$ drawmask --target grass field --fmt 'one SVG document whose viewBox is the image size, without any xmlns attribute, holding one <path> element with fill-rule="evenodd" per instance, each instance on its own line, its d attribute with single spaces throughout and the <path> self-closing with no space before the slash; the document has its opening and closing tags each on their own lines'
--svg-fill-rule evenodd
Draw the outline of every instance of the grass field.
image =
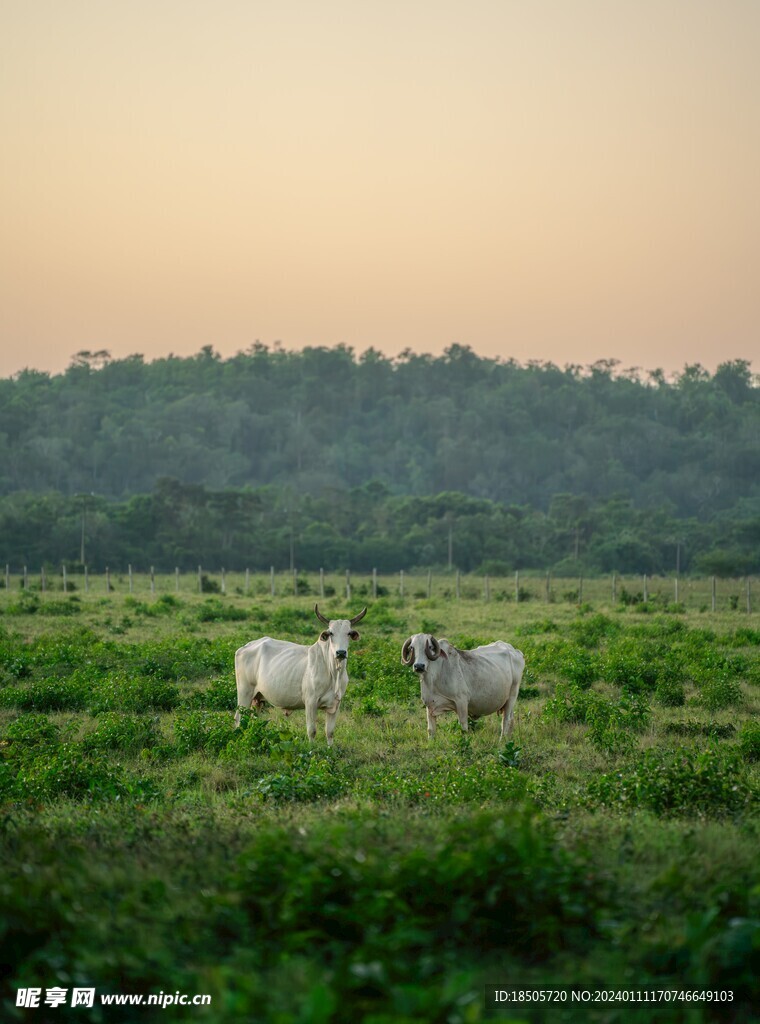
<svg viewBox="0 0 760 1024">
<path fill-rule="evenodd" d="M 371 606 L 349 658 L 350 683 L 330 750 L 325 744 L 322 715 L 315 744 L 306 742 L 303 712 L 248 714 L 235 732 L 234 649 L 264 632 L 310 644 L 318 634 L 311 595 L 271 597 L 261 580 L 248 596 L 234 578 L 224 594 L 176 593 L 170 576 L 129 595 L 121 579 L 113 592 L 0 592 L 0 807 L 2 818 L 0 901 L 4 974 L 2 1020 L 290 1022 L 465 1022 L 485 1020 L 484 986 L 680 992 L 670 1003 L 524 1005 L 493 1018 L 504 1021 L 749 1021 L 757 1018 L 760 939 L 758 785 L 760 750 L 760 617 L 722 600 L 716 613 L 661 598 L 611 606 L 608 584 L 585 587 L 581 606 L 559 593 L 554 602 L 509 599 L 497 589 L 489 602 L 440 588 L 429 597 L 422 577 L 373 601 L 365 580 L 355 584 L 349 607 L 336 578 L 322 608 L 333 616 Z M 428 742 L 417 680 L 399 661 L 402 641 L 422 629 L 467 646 L 502 637 L 525 652 L 526 669 L 511 742 L 500 747 L 495 715 L 462 735 L 453 715 L 442 720 L 434 743 Z M 94 1007 L 17 1008 L 17 989 L 95 987 Z M 102 993 L 210 994 L 210 1007 L 100 1006 Z M 706 993 L 731 992 L 731 1003 Z"/>
</svg>

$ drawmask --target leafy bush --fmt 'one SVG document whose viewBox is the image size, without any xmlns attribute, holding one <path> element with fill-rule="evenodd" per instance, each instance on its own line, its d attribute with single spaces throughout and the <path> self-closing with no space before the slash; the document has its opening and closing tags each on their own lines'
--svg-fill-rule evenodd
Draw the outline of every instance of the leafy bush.
<svg viewBox="0 0 760 1024">
<path fill-rule="evenodd" d="M 110 675 L 97 683 L 88 699 L 87 705 L 93 714 L 101 714 L 107 711 L 130 711 L 141 712 L 151 710 L 171 710 L 179 705 L 180 695 L 178 687 L 162 680 L 141 677 L 133 678 Z"/>
<path fill-rule="evenodd" d="M 258 780 L 254 787 L 256 792 L 265 800 L 269 800 L 277 803 L 298 801 L 303 802 L 335 798 L 344 791 L 344 783 L 334 761 L 311 749 L 297 755 L 289 765 L 287 771 L 268 775 Z"/>
<path fill-rule="evenodd" d="M 29 750 L 57 743 L 60 737 L 60 728 L 46 716 L 41 714 L 26 714 L 11 722 L 6 728 L 4 738 L 6 742 L 11 756 L 18 756 Z"/>
<path fill-rule="evenodd" d="M 588 791 L 591 801 L 609 806 L 646 808 L 659 815 L 678 814 L 717 815 L 726 813 L 737 814 L 749 808 L 756 802 L 757 797 L 737 756 L 712 748 L 698 752 L 683 747 L 667 752 L 648 750 L 626 765 L 624 769 L 614 774 L 605 774 L 589 782 Z"/>
<path fill-rule="evenodd" d="M 700 687 L 699 703 L 709 711 L 714 711 L 737 705 L 742 702 L 743 697 L 739 683 L 727 673 L 716 673 L 713 677 L 703 682 Z"/>
<path fill-rule="evenodd" d="M 631 748 L 634 743 L 633 733 L 641 731 L 648 723 L 651 711 L 646 702 L 635 694 L 623 694 L 618 701 L 610 700 L 595 692 L 581 690 L 577 685 L 558 683 L 554 695 L 544 706 L 543 715 L 546 719 L 561 722 L 586 723 L 589 727 L 589 737 L 595 746 L 610 753 L 617 753 Z"/>
<path fill-rule="evenodd" d="M 17 791 L 26 799 L 45 801 L 62 797 L 77 799 L 110 799 L 120 796 L 124 791 L 123 774 L 119 766 L 113 766 L 103 758 L 95 756 L 76 743 L 63 743 L 55 748 L 47 750 L 33 759 L 24 762 L 18 774 L 16 785 Z"/>
<path fill-rule="evenodd" d="M 83 739 L 82 744 L 85 750 L 89 751 L 114 749 L 126 752 L 135 752 L 145 748 L 150 748 L 160 741 L 160 734 L 158 718 L 117 712 L 107 712 L 98 719 L 96 728 Z"/>
<path fill-rule="evenodd" d="M 655 698 L 658 703 L 666 707 L 677 707 L 682 706 L 685 702 L 685 689 L 684 684 L 680 680 L 668 679 L 660 679 L 657 684 L 655 690 Z"/>
<path fill-rule="evenodd" d="M 232 714 L 203 710 L 176 714 L 174 721 L 174 730 L 176 746 L 179 753 L 183 755 L 196 751 L 217 754 L 233 739 L 234 720 Z"/>
<path fill-rule="evenodd" d="M 236 704 L 236 689 L 234 677 L 229 676 L 216 679 L 203 689 L 196 690 L 184 697 L 182 703 L 186 708 L 221 711 L 225 710 L 234 711 Z"/>
<path fill-rule="evenodd" d="M 207 600 L 197 609 L 196 616 L 199 621 L 204 622 L 243 621 L 249 619 L 250 615 L 247 610 L 230 604 L 225 604 L 221 599 L 213 598 Z"/>
<path fill-rule="evenodd" d="M 721 739 L 735 735 L 736 729 L 731 723 L 721 724 L 713 722 L 704 723 L 692 720 L 687 722 L 667 723 L 664 730 L 666 734 L 688 736 L 703 736 L 714 739 Z"/>
<path fill-rule="evenodd" d="M 760 760 L 760 723 L 756 720 L 751 720 L 744 723 L 739 734 L 739 749 L 744 759 L 754 762 Z"/>
</svg>

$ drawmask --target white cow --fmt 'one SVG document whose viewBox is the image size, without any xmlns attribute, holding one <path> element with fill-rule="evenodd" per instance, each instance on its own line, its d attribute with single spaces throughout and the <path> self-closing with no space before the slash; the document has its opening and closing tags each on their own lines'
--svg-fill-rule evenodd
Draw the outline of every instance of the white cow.
<svg viewBox="0 0 760 1024">
<path fill-rule="evenodd" d="M 457 649 L 446 639 L 438 640 L 430 634 L 416 634 L 407 639 L 402 648 L 402 662 L 413 667 L 420 677 L 421 696 L 427 710 L 428 735 L 432 739 L 435 734 L 437 716 L 448 711 L 456 712 L 463 731 L 468 731 L 468 717 L 477 718 L 493 713 L 502 714 L 500 740 L 512 733 L 514 708 L 517 700 L 525 663 L 523 654 L 506 642 L 499 641 L 467 651 Z"/>
<path fill-rule="evenodd" d="M 315 604 L 315 615 L 327 627 L 311 647 L 264 636 L 237 649 L 235 656 L 238 708 L 235 718 L 236 727 L 240 724 L 240 709 L 267 702 L 286 711 L 305 708 L 307 732 L 310 741 L 316 737 L 316 715 L 318 709 L 325 709 L 327 743 L 331 746 L 338 710 L 349 681 L 346 666 L 349 641 L 359 639 L 359 634 L 353 627 L 366 615 L 367 607 L 351 619 L 327 620 Z"/>
</svg>

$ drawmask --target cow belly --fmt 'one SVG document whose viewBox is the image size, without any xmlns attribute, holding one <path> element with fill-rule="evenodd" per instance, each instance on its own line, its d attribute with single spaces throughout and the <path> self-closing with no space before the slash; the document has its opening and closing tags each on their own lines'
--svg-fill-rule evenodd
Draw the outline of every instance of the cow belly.
<svg viewBox="0 0 760 1024">
<path fill-rule="evenodd" d="M 508 699 L 511 687 L 503 682 L 490 685 L 471 695 L 468 704 L 468 713 L 470 717 L 477 718 L 498 712 L 504 706 Z"/>
</svg>

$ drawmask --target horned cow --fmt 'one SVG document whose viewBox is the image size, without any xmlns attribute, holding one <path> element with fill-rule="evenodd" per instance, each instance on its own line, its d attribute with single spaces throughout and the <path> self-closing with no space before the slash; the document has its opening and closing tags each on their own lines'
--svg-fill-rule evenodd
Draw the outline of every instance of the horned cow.
<svg viewBox="0 0 760 1024">
<path fill-rule="evenodd" d="M 307 733 L 310 741 L 315 739 L 317 709 L 324 709 L 326 718 L 325 731 L 328 745 L 332 745 L 335 725 L 340 704 L 348 686 L 347 657 L 350 641 L 359 639 L 359 634 L 353 627 L 366 615 L 367 607 L 350 619 L 328 620 L 315 605 L 315 615 L 325 627 L 314 644 L 307 646 L 266 636 L 250 642 L 236 651 L 235 657 L 238 709 L 235 718 L 236 727 L 240 725 L 240 708 L 246 708 L 266 702 L 287 711 L 305 708 Z"/>
<path fill-rule="evenodd" d="M 477 718 L 494 713 L 502 715 L 500 740 L 512 734 L 514 712 L 525 663 L 522 653 L 506 642 L 498 641 L 467 651 L 457 649 L 446 639 L 437 639 L 431 634 L 418 633 L 408 638 L 402 646 L 402 662 L 413 667 L 420 679 L 421 697 L 426 707 L 428 734 L 431 740 L 435 734 L 437 717 L 448 711 L 456 712 L 463 731 L 468 731 L 468 717 Z"/>
</svg>

